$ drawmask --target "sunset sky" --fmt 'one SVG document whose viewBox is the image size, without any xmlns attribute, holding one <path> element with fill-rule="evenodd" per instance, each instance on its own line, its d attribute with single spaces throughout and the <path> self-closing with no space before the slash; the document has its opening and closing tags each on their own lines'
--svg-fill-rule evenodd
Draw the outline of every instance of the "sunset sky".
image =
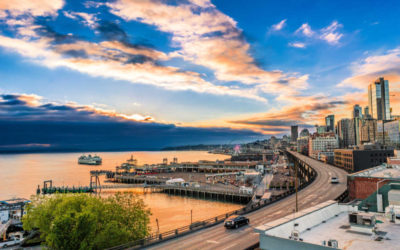
<svg viewBox="0 0 400 250">
<path fill-rule="evenodd" d="M 291 124 L 311 128 L 329 114 L 335 114 L 336 119 L 349 117 L 353 104 L 367 105 L 367 85 L 381 75 L 390 81 L 392 114 L 400 114 L 400 4 L 396 1 L 275 1 L 147 0 L 86 1 L 46 0 L 14 0 L 0 2 L 0 125 L 5 133 L 0 147 L 6 148 L 30 145 L 46 147 L 57 143 L 54 133 L 77 135 L 72 131 L 90 131 L 89 142 L 98 136 L 87 124 L 96 124 L 97 128 L 108 125 L 115 134 L 113 138 L 127 136 L 141 146 L 144 140 L 154 136 L 144 148 L 182 144 L 215 143 L 286 134 Z M 10 136 L 22 132 L 26 135 L 17 138 Z M 69 124 L 74 128 L 58 129 Z M 52 127 L 43 132 L 43 125 Z"/>
</svg>

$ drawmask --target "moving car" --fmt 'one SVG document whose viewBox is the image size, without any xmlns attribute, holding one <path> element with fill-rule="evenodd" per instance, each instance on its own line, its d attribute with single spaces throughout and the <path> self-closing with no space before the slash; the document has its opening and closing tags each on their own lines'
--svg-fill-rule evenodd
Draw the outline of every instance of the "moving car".
<svg viewBox="0 0 400 250">
<path fill-rule="evenodd" d="M 238 215 L 234 215 L 229 217 L 225 220 L 224 225 L 227 228 L 238 228 L 240 226 L 249 224 L 249 219 L 243 216 Z"/>
<path fill-rule="evenodd" d="M 334 184 L 338 184 L 339 183 L 339 179 L 336 177 L 331 177 L 331 183 Z"/>
</svg>

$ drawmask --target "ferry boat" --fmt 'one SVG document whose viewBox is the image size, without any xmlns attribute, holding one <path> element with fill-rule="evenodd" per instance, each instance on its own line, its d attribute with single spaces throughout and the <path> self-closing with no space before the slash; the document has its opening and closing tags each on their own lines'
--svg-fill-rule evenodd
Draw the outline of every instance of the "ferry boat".
<svg viewBox="0 0 400 250">
<path fill-rule="evenodd" d="M 78 162 L 79 164 L 94 165 L 101 165 L 102 161 L 101 157 L 100 157 L 96 155 L 93 156 L 89 154 L 88 156 L 84 155 L 83 155 L 78 158 Z"/>
</svg>

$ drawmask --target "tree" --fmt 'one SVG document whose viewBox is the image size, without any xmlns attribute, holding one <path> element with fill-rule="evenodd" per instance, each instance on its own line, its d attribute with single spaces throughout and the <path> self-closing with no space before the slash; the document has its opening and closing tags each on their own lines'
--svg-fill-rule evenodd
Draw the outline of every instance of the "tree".
<svg viewBox="0 0 400 250">
<path fill-rule="evenodd" d="M 30 230 L 37 229 L 40 233 L 45 245 L 54 249 L 102 249 L 141 239 L 147 236 L 150 232 L 149 221 L 150 211 L 139 197 L 130 193 L 118 193 L 113 196 L 105 198 L 98 197 L 86 194 L 57 194 L 49 196 L 34 196 L 31 203 L 27 207 L 27 214 L 22 218 L 24 230 Z"/>
</svg>

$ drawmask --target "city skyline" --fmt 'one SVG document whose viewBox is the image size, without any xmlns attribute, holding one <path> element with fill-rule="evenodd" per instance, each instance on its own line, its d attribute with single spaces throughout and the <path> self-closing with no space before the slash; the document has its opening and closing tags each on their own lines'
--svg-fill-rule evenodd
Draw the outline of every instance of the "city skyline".
<svg viewBox="0 0 400 250">
<path fill-rule="evenodd" d="M 220 143 L 233 136 L 238 141 L 249 141 L 267 136 L 289 134 L 291 125 L 312 129 L 315 124 L 324 124 L 328 115 L 335 114 L 335 122 L 352 115 L 354 105 L 368 106 L 368 86 L 381 76 L 390 82 L 390 100 L 394 115 L 399 114 L 400 55 L 397 14 L 400 8 L 397 4 L 368 2 L 344 2 L 327 3 L 287 1 L 285 5 L 257 0 L 245 6 L 239 0 L 230 2 L 201 0 L 179 1 L 89 1 L 77 2 L 58 0 L 41 0 L 32 2 L 14 1 L 0 4 L 0 52 L 2 61 L 0 88 L 0 125 L 6 129 L 18 125 L 23 131 L 46 124 L 54 132 L 60 125 L 74 123 L 74 127 L 63 126 L 63 133 L 68 134 L 76 130 L 86 131 L 88 123 L 97 125 L 103 131 L 112 127 L 115 131 L 114 138 L 126 136 L 125 126 L 130 126 L 129 140 L 144 141 L 148 134 L 164 138 L 151 140 L 144 148 L 155 148 L 177 144 L 189 144 L 191 135 L 204 143 Z M 52 147 L 51 139 L 38 138 L 39 134 L 34 138 L 17 140 L 12 139 L 4 140 L 0 147 Z"/>
</svg>

